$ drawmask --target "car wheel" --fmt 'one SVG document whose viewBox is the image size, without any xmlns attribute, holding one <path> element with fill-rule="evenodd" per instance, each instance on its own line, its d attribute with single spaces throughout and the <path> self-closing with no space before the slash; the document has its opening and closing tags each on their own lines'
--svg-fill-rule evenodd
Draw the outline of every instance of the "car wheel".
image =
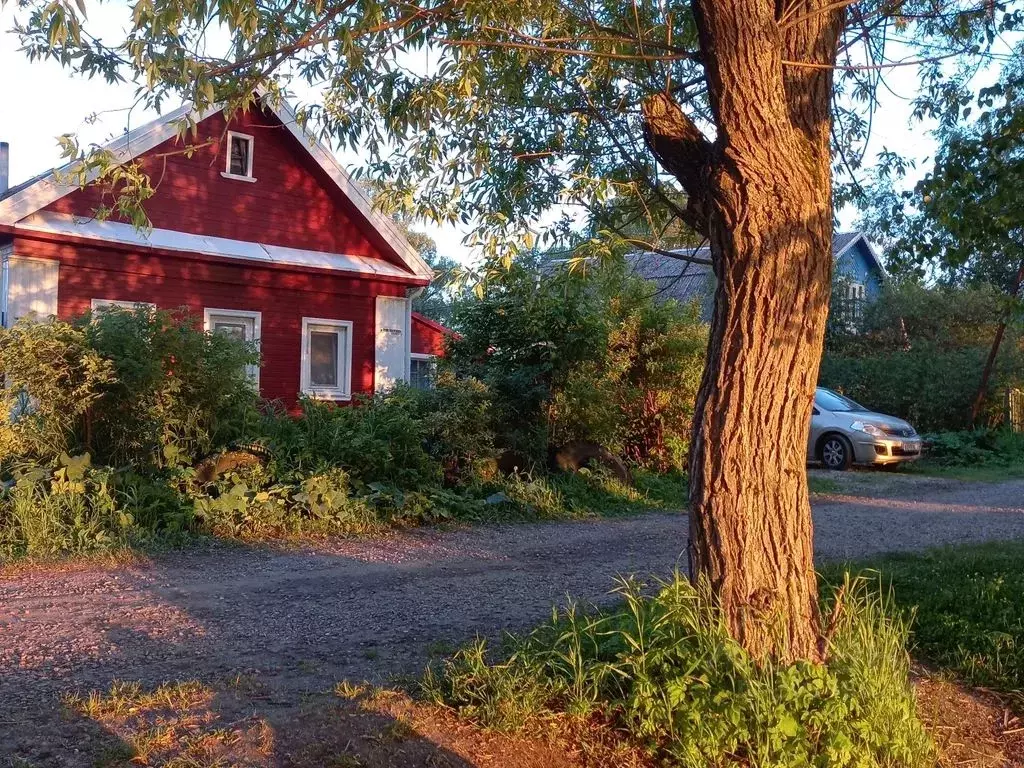
<svg viewBox="0 0 1024 768">
<path fill-rule="evenodd" d="M 853 462 L 853 449 L 849 441 L 841 435 L 835 434 L 829 434 L 822 440 L 819 450 L 819 459 L 825 467 L 830 470 L 841 471 L 849 469 Z"/>
</svg>

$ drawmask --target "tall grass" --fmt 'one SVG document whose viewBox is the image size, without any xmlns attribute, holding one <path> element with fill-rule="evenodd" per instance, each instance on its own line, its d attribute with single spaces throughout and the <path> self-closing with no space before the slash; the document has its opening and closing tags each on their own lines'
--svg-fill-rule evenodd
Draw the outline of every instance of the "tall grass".
<svg viewBox="0 0 1024 768">
<path fill-rule="evenodd" d="M 508 653 L 494 661 L 481 640 L 426 672 L 422 686 L 428 698 L 448 704 L 482 724 L 501 729 L 516 729 L 532 718 L 555 713 L 598 717 L 619 727 L 627 738 L 666 764 L 687 766 L 924 766 L 932 761 L 933 747 L 918 719 L 909 680 L 909 659 L 905 650 L 908 624 L 860 580 L 849 581 L 835 594 L 829 615 L 828 661 L 826 665 L 758 663 L 732 639 L 706 585 L 695 587 L 678 574 L 649 593 L 636 581 L 621 581 L 616 590 L 622 602 L 613 610 L 585 612 L 575 605 L 554 613 L 551 621 L 528 635 L 510 638 Z"/>
<path fill-rule="evenodd" d="M 1012 694 L 1024 701 L 1024 542 L 995 542 L 987 544 L 942 548 L 923 553 L 891 555 L 856 565 L 858 569 L 872 569 L 877 587 L 893 595 L 895 606 L 914 621 L 911 636 L 915 656 L 932 666 L 968 682 Z M 838 577 L 838 567 L 826 568 L 826 576 Z"/>
</svg>

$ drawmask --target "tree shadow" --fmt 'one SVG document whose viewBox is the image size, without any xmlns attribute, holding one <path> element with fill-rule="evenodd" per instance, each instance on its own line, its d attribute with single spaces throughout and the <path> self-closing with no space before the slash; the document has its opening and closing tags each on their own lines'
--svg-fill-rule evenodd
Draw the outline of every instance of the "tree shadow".
<svg viewBox="0 0 1024 768">
<path fill-rule="evenodd" d="M 266 766 L 377 765 L 413 766 L 568 765 L 565 752 L 544 752 L 541 744 L 487 736 L 452 715 L 397 694 L 370 689 L 353 698 L 333 694 L 332 687 L 341 680 L 387 681 L 389 674 L 418 674 L 431 655 L 448 652 L 477 632 L 497 639 L 505 629 L 524 629 L 549 617 L 552 604 L 564 601 L 566 593 L 600 601 L 618 573 L 671 570 L 677 563 L 685 518 L 658 515 L 640 529 L 628 521 L 576 526 L 557 539 L 528 533 L 508 538 L 504 528 L 405 532 L 377 539 L 327 541 L 298 548 L 217 547 L 122 563 L 12 572 L 0 585 L 0 765 L 59 766 L 126 765 L 145 744 L 174 726 L 168 713 L 142 724 L 139 712 L 101 718 L 79 703 L 111 698 L 114 680 L 134 681 L 150 694 L 166 681 L 198 680 L 207 691 L 203 705 L 192 715 L 196 739 L 209 730 L 226 732 L 244 752 L 222 764 Z M 78 707 L 61 703 L 70 691 L 80 695 Z M 217 737 L 207 736 L 207 745 L 216 757 Z M 651 548 L 652 525 L 659 545 Z"/>
<path fill-rule="evenodd" d="M 0 747 L 0 766 L 47 768 L 129 768 L 133 766 L 251 766 L 255 768 L 318 768 L 323 765 L 344 768 L 384 768 L 388 766 L 435 768 L 474 768 L 479 765 L 444 744 L 446 729 L 431 726 L 451 715 L 417 703 L 401 691 L 345 683 L 332 690 L 310 691 L 297 696 L 274 688 L 255 675 L 171 681 L 158 684 L 117 681 L 104 685 L 80 682 L 74 675 L 57 682 L 16 672 L 6 676 Z M 162 643 L 151 643 L 156 651 Z"/>
</svg>

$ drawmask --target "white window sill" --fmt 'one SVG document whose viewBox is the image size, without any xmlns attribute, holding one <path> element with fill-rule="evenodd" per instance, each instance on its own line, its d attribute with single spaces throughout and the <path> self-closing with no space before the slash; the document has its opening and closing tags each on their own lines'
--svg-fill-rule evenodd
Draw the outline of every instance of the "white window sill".
<svg viewBox="0 0 1024 768">
<path fill-rule="evenodd" d="M 349 401 L 353 398 L 350 393 L 346 393 L 340 390 L 324 389 L 309 389 L 303 390 L 302 394 L 312 399 L 327 401 Z"/>
<path fill-rule="evenodd" d="M 221 172 L 221 176 L 225 178 L 234 180 L 247 182 L 254 183 L 258 180 L 254 177 L 240 175 L 227 172 Z"/>
</svg>

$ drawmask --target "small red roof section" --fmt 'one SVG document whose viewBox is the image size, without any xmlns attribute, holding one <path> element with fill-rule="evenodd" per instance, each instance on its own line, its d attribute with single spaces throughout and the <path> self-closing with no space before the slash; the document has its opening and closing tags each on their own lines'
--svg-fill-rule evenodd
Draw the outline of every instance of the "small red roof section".
<svg viewBox="0 0 1024 768">
<path fill-rule="evenodd" d="M 444 356 L 445 350 L 445 343 L 447 338 L 460 338 L 458 333 L 440 323 L 417 312 L 412 312 L 412 354 Z"/>
</svg>

